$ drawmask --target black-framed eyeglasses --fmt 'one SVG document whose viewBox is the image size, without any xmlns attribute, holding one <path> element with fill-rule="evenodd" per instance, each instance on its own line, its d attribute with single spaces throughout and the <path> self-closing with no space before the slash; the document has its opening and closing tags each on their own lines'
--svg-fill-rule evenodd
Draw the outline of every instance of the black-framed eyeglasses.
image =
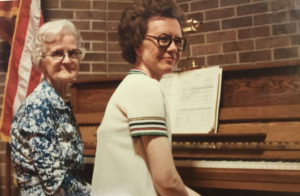
<svg viewBox="0 0 300 196">
<path fill-rule="evenodd" d="M 52 54 L 46 55 L 41 56 L 43 57 L 50 56 L 55 60 L 60 61 L 64 59 L 67 52 L 69 58 L 76 59 L 81 59 L 83 54 L 82 50 L 80 49 L 71 49 L 66 51 L 61 49 L 62 50 L 56 50 L 51 53 Z"/>
<path fill-rule="evenodd" d="M 145 35 L 145 37 L 150 37 L 156 39 L 159 46 L 162 48 L 167 49 L 171 44 L 173 40 L 177 49 L 177 51 L 181 52 L 185 50 L 186 44 L 186 39 L 181 37 L 178 37 L 172 38 L 172 36 L 168 34 L 162 33 L 164 34 L 158 35 L 160 36 Z"/>
</svg>

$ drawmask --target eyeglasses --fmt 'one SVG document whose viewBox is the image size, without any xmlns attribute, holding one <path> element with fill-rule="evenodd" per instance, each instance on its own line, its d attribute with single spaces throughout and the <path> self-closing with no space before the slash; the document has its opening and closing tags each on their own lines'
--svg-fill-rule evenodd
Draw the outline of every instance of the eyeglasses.
<svg viewBox="0 0 300 196">
<path fill-rule="evenodd" d="M 162 48 L 167 49 L 171 44 L 173 40 L 177 49 L 177 51 L 181 52 L 184 51 L 184 50 L 186 46 L 186 39 L 181 37 L 178 37 L 172 38 L 172 36 L 168 34 L 162 33 L 164 34 L 158 35 L 160 36 L 145 35 L 145 37 L 150 37 L 156 39 L 159 46 Z"/>
<path fill-rule="evenodd" d="M 66 51 L 62 50 L 56 50 L 51 53 L 52 54 L 46 55 L 41 56 L 43 57 L 50 56 L 55 60 L 60 61 L 64 59 L 65 58 L 65 54 L 67 53 L 69 58 L 76 59 L 81 59 L 83 54 L 81 49 L 71 49 Z"/>
</svg>

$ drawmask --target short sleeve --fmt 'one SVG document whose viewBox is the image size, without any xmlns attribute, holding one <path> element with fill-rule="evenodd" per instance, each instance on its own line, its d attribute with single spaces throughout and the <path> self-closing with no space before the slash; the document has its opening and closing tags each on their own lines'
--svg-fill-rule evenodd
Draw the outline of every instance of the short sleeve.
<svg viewBox="0 0 300 196">
<path fill-rule="evenodd" d="M 145 76 L 141 76 L 136 80 L 132 80 L 128 85 L 128 99 L 126 105 L 126 109 L 128 117 L 130 133 L 132 137 L 138 137 L 143 135 L 147 135 L 168 136 L 167 132 L 166 123 L 166 114 L 164 100 L 162 92 L 158 81 L 152 79 Z"/>
</svg>

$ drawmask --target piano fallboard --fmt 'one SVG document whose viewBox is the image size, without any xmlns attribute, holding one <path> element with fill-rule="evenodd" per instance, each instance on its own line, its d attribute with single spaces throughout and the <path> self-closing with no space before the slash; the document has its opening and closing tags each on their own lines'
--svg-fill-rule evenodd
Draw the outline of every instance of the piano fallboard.
<svg viewBox="0 0 300 196">
<path fill-rule="evenodd" d="M 244 169 L 236 168 L 228 168 L 188 167 L 177 166 L 178 171 L 187 186 L 198 188 L 207 188 L 228 189 L 251 190 L 263 191 L 286 192 L 293 192 L 291 193 L 300 192 L 300 171 L 298 170 L 257 169 L 251 168 L 242 168 Z"/>
</svg>

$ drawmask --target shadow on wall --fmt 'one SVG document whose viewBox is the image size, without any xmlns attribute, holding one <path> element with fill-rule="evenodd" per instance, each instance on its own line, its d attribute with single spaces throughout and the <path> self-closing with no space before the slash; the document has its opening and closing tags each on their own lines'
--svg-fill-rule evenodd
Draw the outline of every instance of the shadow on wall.
<svg viewBox="0 0 300 196">
<path fill-rule="evenodd" d="M 0 72 L 7 72 L 9 58 L 10 52 L 10 45 L 5 41 L 0 39 Z"/>
<path fill-rule="evenodd" d="M 0 195 L 3 196 L 18 196 L 20 195 L 16 184 L 15 182 L 10 182 L 11 186 L 10 190 L 7 190 L 7 184 L 8 180 L 6 175 L 7 171 L 6 172 L 7 168 L 6 162 L 7 156 L 6 143 L 0 140 Z M 13 171 L 13 169 L 10 173 L 12 177 L 10 178 L 13 179 Z M 15 180 L 11 180 L 13 181 Z"/>
</svg>

